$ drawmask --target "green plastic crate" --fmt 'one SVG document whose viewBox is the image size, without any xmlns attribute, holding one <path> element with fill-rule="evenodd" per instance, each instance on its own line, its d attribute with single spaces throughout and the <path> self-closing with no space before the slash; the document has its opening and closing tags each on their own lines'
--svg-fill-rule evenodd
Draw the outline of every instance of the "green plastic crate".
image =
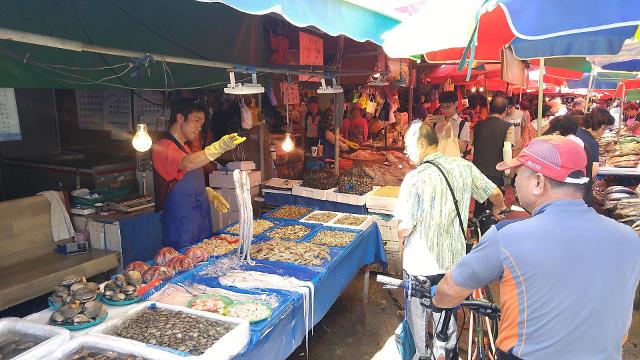
<svg viewBox="0 0 640 360">
<path fill-rule="evenodd" d="M 96 193 L 100 195 L 99 197 L 89 199 L 80 197 L 72 197 L 72 204 L 74 205 L 95 206 L 96 203 L 104 203 L 126 197 L 129 195 L 130 189 L 128 188 L 101 188 L 90 192 L 92 194 Z"/>
</svg>

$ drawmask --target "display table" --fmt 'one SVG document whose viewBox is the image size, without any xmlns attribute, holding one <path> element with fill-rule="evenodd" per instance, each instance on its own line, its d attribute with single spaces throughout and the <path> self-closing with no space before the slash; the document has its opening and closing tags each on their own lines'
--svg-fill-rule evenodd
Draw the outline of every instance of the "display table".
<svg viewBox="0 0 640 360">
<path fill-rule="evenodd" d="M 330 247 L 331 260 L 318 267 L 305 266 L 289 263 L 257 260 L 254 265 L 243 265 L 242 270 L 262 272 L 294 277 L 300 280 L 313 282 L 315 288 L 315 296 L 313 304 L 313 324 L 309 316 L 310 328 L 318 323 L 349 284 L 361 268 L 365 266 L 365 281 L 368 282 L 368 265 L 376 262 L 386 267 L 386 259 L 378 225 L 374 223 L 367 230 L 360 232 L 352 242 L 344 248 Z M 274 310 L 271 318 L 251 325 L 251 338 L 246 351 L 235 357 L 239 359 L 285 359 L 303 342 L 307 332 L 305 328 L 303 299 L 301 294 L 284 290 L 264 289 L 245 290 L 232 287 L 221 286 L 217 279 L 200 272 L 220 258 L 213 258 L 191 270 L 171 279 L 169 283 L 181 283 L 192 282 L 212 287 L 219 287 L 242 293 L 267 293 L 276 295 L 279 300 L 278 305 Z M 46 323 L 52 311 L 47 309 L 26 318 L 39 323 Z M 110 320 L 126 313 L 131 306 L 118 307 L 108 306 Z M 72 333 L 72 337 L 92 331 L 88 329 Z M 365 284 L 364 304 L 366 307 L 367 284 Z M 160 290 L 161 286 L 151 291 Z"/>
<path fill-rule="evenodd" d="M 317 208 L 318 210 L 340 212 L 365 215 L 363 214 L 367 214 L 367 210 L 366 205 L 361 205 L 361 206 L 324 200 L 320 200 L 306 197 L 289 194 L 266 192 L 264 192 L 264 200 L 266 204 L 274 206 L 289 205 L 298 205 L 300 206 Z"/>
</svg>

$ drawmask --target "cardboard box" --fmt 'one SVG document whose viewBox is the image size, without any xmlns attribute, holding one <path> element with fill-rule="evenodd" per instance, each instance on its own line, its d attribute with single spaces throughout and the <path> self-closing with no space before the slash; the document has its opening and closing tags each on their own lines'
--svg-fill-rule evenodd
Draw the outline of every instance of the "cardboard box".
<svg viewBox="0 0 640 360">
<path fill-rule="evenodd" d="M 213 171 L 209 176 L 209 183 L 211 187 L 218 188 L 223 188 L 234 189 L 235 185 L 232 171 Z M 254 187 L 260 185 L 262 180 L 260 171 L 249 171 L 248 174 L 250 185 L 250 187 Z"/>
</svg>

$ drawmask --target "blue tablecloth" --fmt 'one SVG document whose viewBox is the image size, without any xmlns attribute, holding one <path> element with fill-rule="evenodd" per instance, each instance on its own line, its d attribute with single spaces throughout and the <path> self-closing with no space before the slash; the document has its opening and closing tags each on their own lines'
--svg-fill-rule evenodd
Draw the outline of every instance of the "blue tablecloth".
<svg viewBox="0 0 640 360">
<path fill-rule="evenodd" d="M 255 265 L 243 265 L 243 270 L 277 274 L 283 276 L 290 276 L 300 280 L 313 282 L 315 289 L 315 297 L 313 307 L 313 325 L 318 323 L 353 279 L 362 266 L 375 263 L 385 266 L 387 262 L 378 225 L 374 223 L 366 231 L 358 231 L 355 239 L 345 248 L 330 247 L 331 260 L 327 261 L 321 266 L 304 266 L 291 263 L 257 260 Z M 184 283 L 193 282 L 212 287 L 223 288 L 237 292 L 253 294 L 262 293 L 272 294 L 278 296 L 278 306 L 274 308 L 272 318 L 250 325 L 251 339 L 246 351 L 238 355 L 235 359 L 285 359 L 303 342 L 306 333 L 305 328 L 303 296 L 299 293 L 273 289 L 241 289 L 223 286 L 219 283 L 218 278 L 201 274 L 202 270 L 220 258 L 216 257 L 198 266 L 171 279 L 168 283 Z M 161 289 L 162 285 L 145 294 L 144 299 Z"/>
<path fill-rule="evenodd" d="M 315 286 L 314 317 L 314 325 L 318 323 L 353 279 L 362 266 L 378 262 L 386 267 L 386 258 L 380 233 L 377 224 L 373 224 L 365 231 L 359 234 L 355 240 L 322 268 L 309 268 L 288 264 L 283 274 L 277 267 L 257 265 L 246 269 L 292 276 L 302 280 L 307 280 L 313 282 Z M 252 338 L 252 342 L 244 353 L 236 358 L 241 359 L 286 359 L 304 340 L 304 315 L 302 295 L 295 293 L 288 293 L 295 297 L 293 307 L 289 313 L 283 315 L 268 332 L 257 339 Z"/>
<path fill-rule="evenodd" d="M 325 211 L 332 211 L 357 214 L 366 214 L 367 210 L 366 205 L 359 206 L 336 202 L 309 198 L 290 194 L 286 194 L 265 192 L 264 197 L 265 203 L 273 206 L 290 205 L 297 205 L 316 208 Z"/>
</svg>

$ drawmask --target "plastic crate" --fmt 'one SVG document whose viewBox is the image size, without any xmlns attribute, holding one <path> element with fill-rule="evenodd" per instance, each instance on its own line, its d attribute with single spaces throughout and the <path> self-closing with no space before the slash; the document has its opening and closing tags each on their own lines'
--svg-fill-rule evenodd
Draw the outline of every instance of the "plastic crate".
<svg viewBox="0 0 640 360">
<path fill-rule="evenodd" d="M 260 237 L 266 240 L 271 240 L 275 238 L 269 235 L 270 232 L 276 230 L 274 229 L 280 228 L 286 226 L 293 226 L 297 225 L 306 227 L 310 229 L 309 233 L 302 237 L 297 239 L 281 238 L 283 240 L 293 240 L 298 242 L 307 240 L 315 234 L 323 225 L 316 223 L 312 223 L 306 222 L 306 223 L 294 221 L 283 221 L 278 224 L 270 229 L 261 234 Z"/>
<path fill-rule="evenodd" d="M 342 215 L 332 220 L 328 225 L 332 227 L 355 229 L 365 230 L 370 226 L 372 225 L 373 221 L 372 217 L 370 216 L 365 215 L 347 214 L 342 214 Z M 341 218 L 345 216 L 355 216 L 361 218 L 365 218 L 364 222 L 358 226 L 344 225 L 335 223 Z"/>
<path fill-rule="evenodd" d="M 128 188 L 101 188 L 90 192 L 90 194 L 98 194 L 99 196 L 95 198 L 72 197 L 72 204 L 76 205 L 95 206 L 96 203 L 103 203 L 126 197 L 129 195 L 130 189 Z"/>
<path fill-rule="evenodd" d="M 292 205 L 283 205 L 263 215 L 262 217 L 267 220 L 274 219 L 282 221 L 294 221 L 299 220 L 307 216 L 317 209 L 318 208 L 304 206 Z M 310 210 L 305 214 L 299 217 L 294 219 L 288 218 L 284 218 L 273 216 L 274 213 L 284 206 L 295 206 L 307 209 Z"/>
<path fill-rule="evenodd" d="M 31 321 L 13 317 L 9 317 L 0 319 L 0 336 L 10 332 L 14 332 L 38 336 L 45 339 L 43 342 L 12 359 L 18 360 L 39 359 L 48 359 L 50 354 L 63 344 L 69 340 L 70 334 L 68 330 L 58 327 L 36 323 Z"/>
</svg>

